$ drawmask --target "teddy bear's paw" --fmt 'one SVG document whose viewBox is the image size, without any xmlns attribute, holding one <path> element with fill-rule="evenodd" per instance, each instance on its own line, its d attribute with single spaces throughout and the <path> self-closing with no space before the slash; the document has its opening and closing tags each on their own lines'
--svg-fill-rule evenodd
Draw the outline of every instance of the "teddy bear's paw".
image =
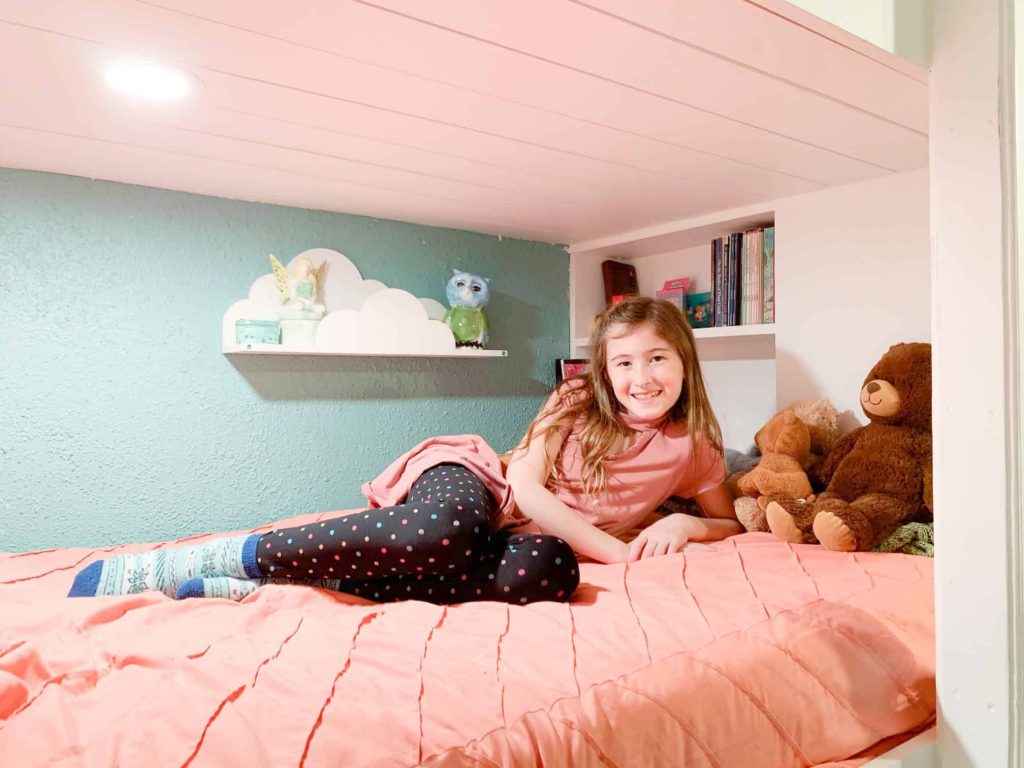
<svg viewBox="0 0 1024 768">
<path fill-rule="evenodd" d="M 768 526 L 773 534 L 779 539 L 791 544 L 803 543 L 803 533 L 798 527 L 793 517 L 781 503 L 774 501 L 767 504 L 766 517 Z"/>
<path fill-rule="evenodd" d="M 738 520 L 748 532 L 767 532 L 769 528 L 766 520 L 764 511 L 758 506 L 757 500 L 749 497 L 742 497 L 734 500 L 734 509 Z"/>
<path fill-rule="evenodd" d="M 831 512 L 823 511 L 815 517 L 813 525 L 814 534 L 822 545 L 827 549 L 834 551 L 854 551 L 858 548 L 853 533 L 843 520 Z"/>
</svg>

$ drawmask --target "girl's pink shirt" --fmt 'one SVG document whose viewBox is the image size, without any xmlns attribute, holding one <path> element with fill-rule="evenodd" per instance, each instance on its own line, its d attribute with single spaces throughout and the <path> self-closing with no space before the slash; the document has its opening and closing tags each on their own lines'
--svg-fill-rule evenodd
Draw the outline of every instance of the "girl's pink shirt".
<svg viewBox="0 0 1024 768">
<path fill-rule="evenodd" d="M 548 487 L 560 500 L 591 524 L 618 538 L 634 532 L 670 496 L 692 498 L 716 487 L 725 481 L 726 471 L 722 455 L 704 438 L 691 435 L 685 422 L 669 422 L 664 418 L 656 422 L 638 420 L 626 414 L 619 414 L 624 423 L 638 432 L 634 441 L 623 452 L 606 457 L 607 492 L 598 498 L 589 498 L 582 492 L 582 456 L 579 441 L 580 427 L 575 428 L 567 435 L 558 458 L 561 477 L 558 483 L 550 481 Z"/>
</svg>

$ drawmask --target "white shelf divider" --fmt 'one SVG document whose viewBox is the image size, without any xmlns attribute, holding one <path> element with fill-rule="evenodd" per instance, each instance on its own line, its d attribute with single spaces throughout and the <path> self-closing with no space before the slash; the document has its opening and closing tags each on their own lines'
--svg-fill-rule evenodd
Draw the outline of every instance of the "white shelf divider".
<svg viewBox="0 0 1024 768">
<path fill-rule="evenodd" d="M 717 339 L 758 336 L 775 336 L 775 324 L 753 324 L 749 325 L 703 328 L 693 329 L 695 339 L 699 341 L 703 339 Z M 574 340 L 573 347 L 587 347 L 590 342 L 590 337 L 582 337 Z"/>
<path fill-rule="evenodd" d="M 699 358 L 704 361 L 748 360 L 773 359 L 775 355 L 775 324 L 751 325 L 693 329 L 697 345 Z M 571 356 L 576 357 L 586 356 L 590 338 L 580 337 L 572 340 Z"/>
<path fill-rule="evenodd" d="M 775 324 L 751 324 L 745 325 L 694 329 L 694 335 L 696 339 L 730 338 L 735 337 L 760 336 L 775 336 Z"/>
</svg>

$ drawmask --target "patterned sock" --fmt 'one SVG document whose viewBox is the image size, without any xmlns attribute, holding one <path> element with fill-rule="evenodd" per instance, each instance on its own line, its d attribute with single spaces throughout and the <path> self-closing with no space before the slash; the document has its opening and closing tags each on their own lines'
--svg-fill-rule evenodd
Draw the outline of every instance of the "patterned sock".
<svg viewBox="0 0 1024 768">
<path fill-rule="evenodd" d="M 77 574 L 68 597 L 129 594 L 147 591 L 160 591 L 173 598 L 181 582 L 198 577 L 208 578 L 218 576 L 257 579 L 263 576 L 256 562 L 256 546 L 260 534 L 242 534 L 236 536 L 219 538 L 197 546 L 160 549 L 149 552 L 124 555 L 92 563 Z"/>
<path fill-rule="evenodd" d="M 254 579 L 243 579 L 228 577 L 213 577 L 211 578 L 194 578 L 181 583 L 175 594 L 176 599 L 211 597 L 240 601 L 264 584 L 287 584 L 291 586 L 305 585 L 339 592 L 341 579 L 324 579 L 305 581 L 289 579 L 260 578 Z"/>
<path fill-rule="evenodd" d="M 199 597 L 222 598 L 236 601 L 240 601 L 261 586 L 263 579 L 240 579 L 224 576 L 208 578 L 192 578 L 180 584 L 174 598 L 179 600 Z"/>
</svg>

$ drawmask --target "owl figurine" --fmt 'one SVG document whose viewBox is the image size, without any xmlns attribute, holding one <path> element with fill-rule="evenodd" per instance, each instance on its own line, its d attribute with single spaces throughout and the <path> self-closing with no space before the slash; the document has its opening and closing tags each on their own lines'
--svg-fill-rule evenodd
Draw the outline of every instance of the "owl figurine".
<svg viewBox="0 0 1024 768">
<path fill-rule="evenodd" d="M 455 269 L 446 286 L 446 297 L 450 306 L 444 317 L 444 321 L 454 335 L 457 347 L 471 347 L 482 348 L 488 342 L 489 322 L 483 308 L 489 301 L 489 279 Z"/>
</svg>

